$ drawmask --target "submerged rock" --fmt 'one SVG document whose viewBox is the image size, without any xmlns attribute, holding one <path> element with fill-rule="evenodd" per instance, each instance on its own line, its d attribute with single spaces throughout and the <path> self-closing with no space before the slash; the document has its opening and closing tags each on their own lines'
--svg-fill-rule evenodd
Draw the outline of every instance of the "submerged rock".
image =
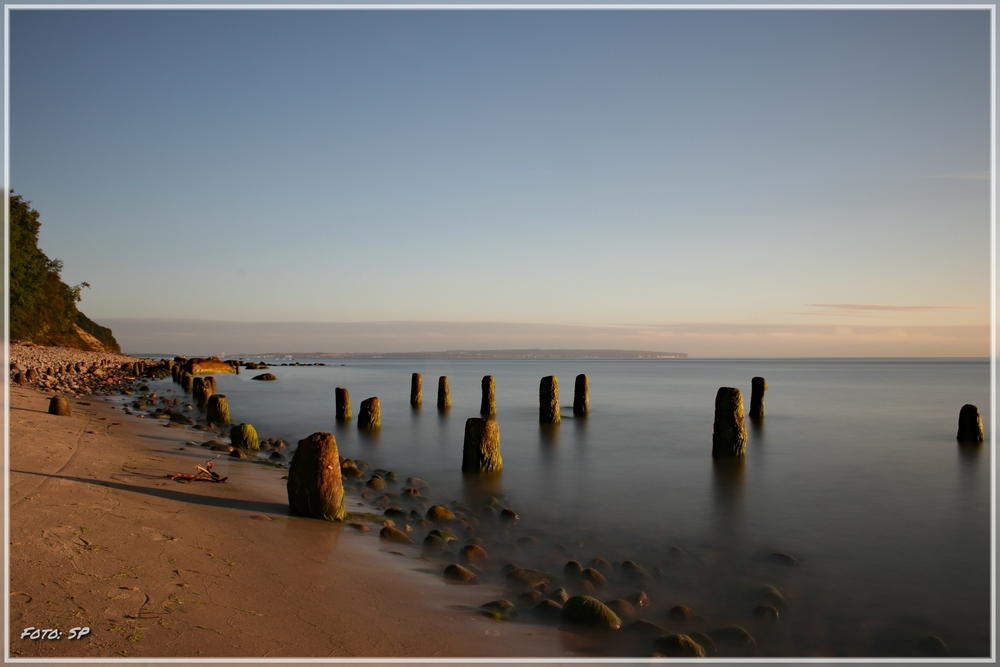
<svg viewBox="0 0 1000 667">
<path fill-rule="evenodd" d="M 776 623 L 779 618 L 779 612 L 775 607 L 767 605 L 758 605 L 753 611 L 754 617 L 768 623 Z"/>
<path fill-rule="evenodd" d="M 616 630 L 620 629 L 622 624 L 620 618 L 610 609 L 597 599 L 590 596 L 574 596 L 567 601 L 562 610 L 562 619 L 568 623 L 590 627 L 597 629 Z"/>
<path fill-rule="evenodd" d="M 435 522 L 447 522 L 455 519 L 455 515 L 445 507 L 440 505 L 434 505 L 427 510 L 426 517 L 428 519 Z"/>
<path fill-rule="evenodd" d="M 270 373 L 265 373 L 253 377 L 252 380 L 263 381 L 273 381 L 278 380 L 276 376 Z"/>
<path fill-rule="evenodd" d="M 495 620 L 507 621 L 517 616 L 517 611 L 515 605 L 508 600 L 498 599 L 480 606 L 484 615 Z"/>
<path fill-rule="evenodd" d="M 414 540 L 411 538 L 404 532 L 391 526 L 384 526 L 380 532 L 380 538 L 387 541 L 394 542 L 415 544 Z"/>
<path fill-rule="evenodd" d="M 453 563 L 446 567 L 444 571 L 444 577 L 447 579 L 463 583 L 469 583 L 476 580 L 476 576 L 473 572 L 458 564 Z"/>
<path fill-rule="evenodd" d="M 753 651 L 756 647 L 756 641 L 748 632 L 741 627 L 737 626 L 730 626 L 714 630 L 708 634 L 714 643 L 725 648 L 745 653 Z"/>
<path fill-rule="evenodd" d="M 623 631 L 642 636 L 652 636 L 657 637 L 664 634 L 664 629 L 657 625 L 648 621 L 639 619 L 633 622 L 624 628 Z"/>
<path fill-rule="evenodd" d="M 715 644 L 709 636 L 700 632 L 692 632 L 688 635 L 705 649 L 706 655 L 713 655 L 717 653 L 717 650 Z"/>
<path fill-rule="evenodd" d="M 473 544 L 468 544 L 461 549 L 460 556 L 463 562 L 467 564 L 476 564 L 485 563 L 489 560 L 487 552 L 480 546 Z"/>
<path fill-rule="evenodd" d="M 613 611 L 623 622 L 628 622 L 633 620 L 636 616 L 635 608 L 627 601 L 623 599 L 615 599 L 605 603 L 607 607 Z"/>
<path fill-rule="evenodd" d="M 656 638 L 653 649 L 667 657 L 705 657 L 706 653 L 704 648 L 687 635 L 672 634 L 663 636 Z"/>
<path fill-rule="evenodd" d="M 534 617 L 541 622 L 551 624 L 559 623 L 562 613 L 562 606 L 558 601 L 550 599 L 545 599 L 540 601 L 531 608 L 530 615 Z"/>
</svg>

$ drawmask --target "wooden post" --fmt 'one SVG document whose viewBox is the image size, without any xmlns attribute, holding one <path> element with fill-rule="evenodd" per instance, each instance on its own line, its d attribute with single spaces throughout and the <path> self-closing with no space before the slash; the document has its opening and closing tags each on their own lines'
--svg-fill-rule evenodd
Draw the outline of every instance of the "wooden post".
<svg viewBox="0 0 1000 667">
<path fill-rule="evenodd" d="M 378 397 L 373 397 L 363 400 L 359 408 L 358 429 L 375 430 L 380 429 L 380 405 Z"/>
<path fill-rule="evenodd" d="M 539 419 L 541 424 L 557 424 L 561 421 L 558 394 L 558 379 L 554 376 L 546 376 L 541 379 L 539 393 Z"/>
<path fill-rule="evenodd" d="M 502 471 L 502 460 L 500 452 L 500 435 L 498 423 L 494 419 L 470 418 L 466 421 L 462 468 L 463 472 L 480 473 L 493 473 Z"/>
<path fill-rule="evenodd" d="M 352 415 L 349 393 L 347 389 L 342 387 L 335 388 L 336 404 L 336 419 L 339 421 L 346 421 L 351 419 Z"/>
<path fill-rule="evenodd" d="M 481 415 L 489 417 L 496 414 L 495 382 L 494 376 L 488 375 L 483 377 L 482 382 L 482 392 Z"/>
<path fill-rule="evenodd" d="M 722 387 L 718 391 L 716 396 L 712 456 L 718 458 L 735 458 L 744 456 L 745 452 L 746 434 L 742 396 L 738 388 Z"/>
<path fill-rule="evenodd" d="M 768 387 L 766 380 L 762 377 L 754 377 L 752 380 L 752 390 L 749 416 L 753 419 L 759 419 L 764 417 L 764 395 Z"/>
<path fill-rule="evenodd" d="M 451 405 L 450 393 L 449 388 L 449 384 L 447 376 L 439 376 L 438 387 L 437 406 L 439 410 L 445 410 L 450 409 Z"/>
<path fill-rule="evenodd" d="M 575 416 L 586 416 L 589 412 L 589 388 L 588 375 L 581 374 L 576 377 L 575 384 L 573 411 Z"/>
<path fill-rule="evenodd" d="M 422 375 L 419 373 L 412 373 L 411 380 L 410 403 L 413 408 L 420 408 L 422 401 Z"/>
</svg>

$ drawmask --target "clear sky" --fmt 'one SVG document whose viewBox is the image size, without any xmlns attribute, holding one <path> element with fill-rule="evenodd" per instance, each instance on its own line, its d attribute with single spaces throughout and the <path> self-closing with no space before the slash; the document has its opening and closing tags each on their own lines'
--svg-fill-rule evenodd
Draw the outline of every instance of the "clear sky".
<svg viewBox="0 0 1000 667">
<path fill-rule="evenodd" d="M 14 10 L 10 11 L 9 185 L 41 211 L 43 251 L 65 262 L 64 281 L 91 283 L 80 306 L 89 317 L 112 327 L 126 350 L 138 352 L 399 351 L 494 347 L 610 347 L 687 352 L 695 356 L 988 356 L 990 289 L 990 13 L 982 10 L 309 11 Z"/>
</svg>

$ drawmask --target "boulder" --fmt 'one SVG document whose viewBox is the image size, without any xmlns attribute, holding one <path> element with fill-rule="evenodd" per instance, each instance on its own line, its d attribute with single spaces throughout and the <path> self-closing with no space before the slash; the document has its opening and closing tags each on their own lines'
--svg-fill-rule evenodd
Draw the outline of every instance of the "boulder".
<svg viewBox="0 0 1000 667">
<path fill-rule="evenodd" d="M 572 596 L 562 607 L 562 619 L 570 624 L 587 626 L 595 629 L 616 630 L 620 629 L 622 624 L 620 618 L 610 609 L 597 599 L 590 596 Z"/>
<path fill-rule="evenodd" d="M 654 643 L 654 650 L 662 654 L 667 657 L 705 657 L 706 654 L 704 648 L 687 635 L 675 634 L 661 636 L 657 638 Z"/>
<path fill-rule="evenodd" d="M 270 373 L 265 373 L 253 377 L 252 380 L 263 381 L 273 381 L 278 380 L 276 376 Z"/>
<path fill-rule="evenodd" d="M 414 540 L 404 532 L 392 526 L 384 526 L 380 532 L 380 538 L 387 541 L 392 542 L 415 544 Z"/>
<path fill-rule="evenodd" d="M 474 573 L 458 564 L 452 564 L 446 567 L 443 574 L 446 579 L 463 583 L 470 583 L 476 580 L 476 576 Z"/>
</svg>

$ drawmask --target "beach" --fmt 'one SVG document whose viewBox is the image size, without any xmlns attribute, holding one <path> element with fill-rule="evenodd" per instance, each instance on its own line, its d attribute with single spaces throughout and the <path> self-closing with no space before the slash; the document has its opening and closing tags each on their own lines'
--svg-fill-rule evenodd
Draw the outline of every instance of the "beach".
<svg viewBox="0 0 1000 667">
<path fill-rule="evenodd" d="M 72 417 L 47 415 L 49 394 L 13 385 L 10 390 L 10 657 L 50 658 L 85 657 L 265 657 L 557 657 L 587 646 L 587 639 L 544 626 L 501 623 L 484 617 L 475 609 L 490 597 L 486 586 L 451 586 L 440 577 L 440 567 L 386 546 L 378 539 L 378 522 L 363 534 L 343 524 L 289 516 L 283 469 L 256 465 L 222 455 L 213 468 L 228 480 L 221 484 L 173 481 L 168 474 L 191 473 L 217 453 L 184 443 L 209 440 L 211 434 L 164 426 L 162 422 L 130 416 L 98 397 L 71 398 Z M 20 638 L 28 627 L 60 630 L 58 640 Z M 91 629 L 82 639 L 68 639 L 73 628 Z"/>
</svg>

